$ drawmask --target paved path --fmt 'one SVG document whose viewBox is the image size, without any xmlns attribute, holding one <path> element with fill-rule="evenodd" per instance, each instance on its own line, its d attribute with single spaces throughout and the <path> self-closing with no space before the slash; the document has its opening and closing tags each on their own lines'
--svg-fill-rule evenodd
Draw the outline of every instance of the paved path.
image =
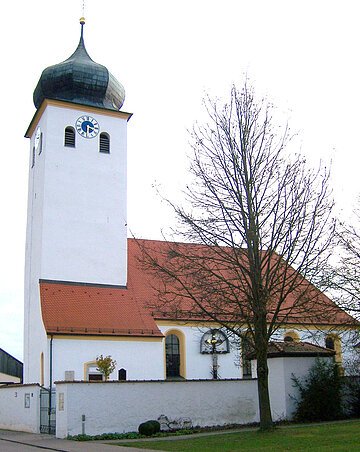
<svg viewBox="0 0 360 452">
<path fill-rule="evenodd" d="M 39 452 L 43 451 L 74 452 L 142 452 L 151 451 L 151 449 L 143 449 L 114 446 L 96 442 L 85 441 L 87 442 L 72 441 L 64 439 L 58 439 L 51 435 L 27 433 L 7 430 L 0 430 L 0 452 Z"/>
</svg>

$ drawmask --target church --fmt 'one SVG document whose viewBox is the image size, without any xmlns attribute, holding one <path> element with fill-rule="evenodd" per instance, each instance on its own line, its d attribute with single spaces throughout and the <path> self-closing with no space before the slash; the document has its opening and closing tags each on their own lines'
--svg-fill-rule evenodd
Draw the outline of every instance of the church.
<svg viewBox="0 0 360 452">
<path fill-rule="evenodd" d="M 166 242 L 129 239 L 127 235 L 127 124 L 133 114 L 121 110 L 125 99 L 125 89 L 107 68 L 91 60 L 84 43 L 84 21 L 82 17 L 80 41 L 75 51 L 67 60 L 47 68 L 42 73 L 33 95 L 36 111 L 25 134 L 30 141 L 28 206 L 25 267 L 24 334 L 24 383 L 38 383 L 42 386 L 52 387 L 55 381 L 83 381 L 102 380 L 102 374 L 97 370 L 96 357 L 110 355 L 116 362 L 116 368 L 110 376 L 111 380 L 209 379 L 215 378 L 234 379 L 251 377 L 250 365 L 242 356 L 239 344 L 232 343 L 216 322 L 191 316 L 176 319 L 168 312 L 155 313 L 149 309 L 149 303 L 156 297 L 151 278 L 139 264 L 139 243 L 147 243 L 160 252 L 166 248 Z M 353 319 L 338 308 L 330 324 L 321 329 L 312 325 L 315 344 L 334 349 L 337 362 L 341 363 L 343 353 L 341 341 L 345 335 L 336 330 L 336 325 L 353 325 Z M 275 340 L 297 343 L 295 353 L 316 353 L 315 347 L 308 343 L 309 331 L 299 323 L 293 322 L 279 328 Z M 215 335 L 218 344 L 215 353 L 211 345 Z M 325 303 L 333 303 L 322 293 Z"/>
</svg>

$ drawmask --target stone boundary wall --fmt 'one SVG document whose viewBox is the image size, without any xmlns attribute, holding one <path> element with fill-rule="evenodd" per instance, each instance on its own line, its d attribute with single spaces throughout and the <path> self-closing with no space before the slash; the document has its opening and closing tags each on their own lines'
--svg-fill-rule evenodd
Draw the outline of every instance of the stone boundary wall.
<svg viewBox="0 0 360 452">
<path fill-rule="evenodd" d="M 40 386 L 36 384 L 20 385 L 14 384 L 12 385 L 0 386 L 0 429 L 14 430 L 35 433 L 39 433 L 40 429 Z"/>
<path fill-rule="evenodd" d="M 259 415 L 257 395 L 257 380 L 188 380 L 186 381 L 162 381 L 56 382 L 57 399 L 56 404 L 56 436 L 60 438 L 83 433 L 90 435 L 112 432 L 124 432 L 137 431 L 139 424 L 150 419 L 160 419 L 163 428 L 172 427 L 208 426 L 232 424 L 247 424 L 259 421 Z"/>
<path fill-rule="evenodd" d="M 236 424 L 247 424 L 259 421 L 257 379 L 221 379 L 223 380 L 139 381 L 110 381 L 106 382 L 64 381 L 55 382 L 56 388 L 56 436 L 60 438 L 83 433 L 90 435 L 105 433 L 137 431 L 139 424 L 150 419 L 159 419 L 163 429 Z M 38 433 L 40 429 L 40 386 L 35 384 L 29 385 L 14 385 L 0 386 L 0 428 Z M 269 388 L 273 420 L 291 419 L 294 408 L 296 393 L 292 380 L 293 375 L 300 377 L 305 375 L 316 358 L 273 358 L 268 360 L 269 368 Z"/>
</svg>

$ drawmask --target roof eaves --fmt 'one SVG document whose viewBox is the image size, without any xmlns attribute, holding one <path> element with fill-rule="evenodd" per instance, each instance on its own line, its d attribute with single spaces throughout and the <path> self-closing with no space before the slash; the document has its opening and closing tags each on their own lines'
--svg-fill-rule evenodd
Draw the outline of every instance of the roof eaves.
<svg viewBox="0 0 360 452">
<path fill-rule="evenodd" d="M 62 335 L 90 336 L 132 337 L 164 337 L 160 330 L 150 330 L 144 329 L 140 330 L 130 329 L 124 329 L 122 330 L 118 329 L 96 328 L 67 327 L 59 327 L 49 326 L 46 331 L 48 335 Z"/>
</svg>

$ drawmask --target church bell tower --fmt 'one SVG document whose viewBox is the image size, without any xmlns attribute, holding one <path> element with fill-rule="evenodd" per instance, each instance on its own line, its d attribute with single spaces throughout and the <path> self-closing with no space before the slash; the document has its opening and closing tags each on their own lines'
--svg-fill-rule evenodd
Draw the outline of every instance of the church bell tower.
<svg viewBox="0 0 360 452">
<path fill-rule="evenodd" d="M 34 101 L 36 112 L 25 135 L 30 141 L 28 209 L 25 266 L 25 288 L 24 381 L 47 384 L 46 362 L 49 358 L 48 340 L 42 319 L 40 293 L 40 282 L 61 282 L 73 284 L 125 287 L 127 283 L 127 222 L 126 218 L 127 186 L 127 122 L 132 114 L 120 111 L 125 98 L 124 88 L 106 68 L 91 59 L 85 47 L 83 33 L 85 21 L 82 17 L 80 41 L 75 51 L 67 60 L 47 68 L 42 73 L 34 92 Z"/>
</svg>

